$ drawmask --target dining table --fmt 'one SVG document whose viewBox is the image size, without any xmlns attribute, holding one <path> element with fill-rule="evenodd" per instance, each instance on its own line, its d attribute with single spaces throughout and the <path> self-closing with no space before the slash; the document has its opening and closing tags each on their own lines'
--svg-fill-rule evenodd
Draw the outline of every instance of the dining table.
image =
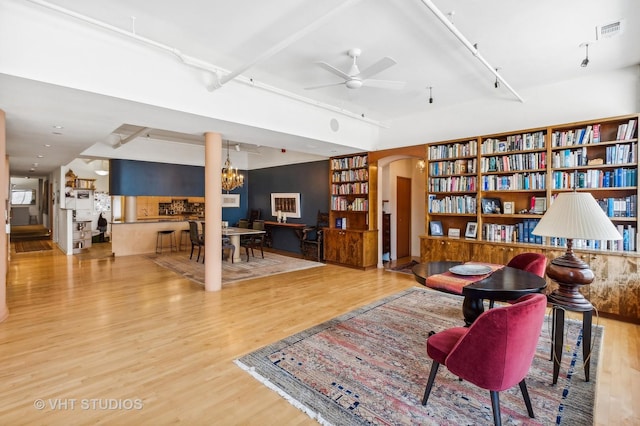
<svg viewBox="0 0 640 426">
<path fill-rule="evenodd" d="M 546 280 L 538 275 L 520 269 L 502 265 L 493 265 L 483 274 L 474 275 L 465 272 L 461 266 L 468 265 L 468 268 L 481 266 L 481 263 L 467 263 L 460 261 L 435 261 L 416 264 L 412 269 L 415 278 L 420 284 L 443 291 L 464 296 L 462 308 L 465 323 L 467 326 L 473 323 L 478 316 L 484 312 L 484 300 L 495 301 L 508 301 L 515 300 L 526 294 L 542 292 L 547 285 Z M 458 288 L 442 286 L 434 286 L 429 283 L 436 283 L 439 276 L 445 280 L 456 281 L 456 273 L 451 271 L 460 271 L 459 281 L 468 280 Z"/>
<path fill-rule="evenodd" d="M 267 233 L 263 230 L 258 230 L 249 228 L 231 227 L 222 227 L 222 235 L 230 238 L 232 244 L 237 248 L 234 252 L 233 261 L 240 260 L 240 237 L 243 235 L 258 235 Z"/>
</svg>

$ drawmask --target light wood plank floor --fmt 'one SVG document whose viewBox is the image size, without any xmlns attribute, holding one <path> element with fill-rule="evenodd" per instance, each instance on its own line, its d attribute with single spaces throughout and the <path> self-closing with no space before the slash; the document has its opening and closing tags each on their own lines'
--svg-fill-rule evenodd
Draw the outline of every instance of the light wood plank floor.
<svg viewBox="0 0 640 426">
<path fill-rule="evenodd" d="M 232 363 L 234 358 L 350 310 L 417 284 L 411 276 L 382 270 L 360 271 L 330 265 L 231 285 L 216 293 L 207 293 L 199 286 L 139 256 L 94 259 L 64 255 L 54 250 L 49 252 L 11 254 L 7 287 L 10 316 L 0 327 L 0 424 L 30 424 L 65 425 L 90 423 L 152 425 L 180 423 L 192 425 L 311 425 L 316 423 Z M 639 326 L 610 320 L 600 319 L 605 326 L 604 351 L 598 372 L 596 425 L 640 425 L 640 409 L 636 408 L 640 398 L 639 349 Z M 34 407 L 43 400 L 44 408 Z"/>
</svg>

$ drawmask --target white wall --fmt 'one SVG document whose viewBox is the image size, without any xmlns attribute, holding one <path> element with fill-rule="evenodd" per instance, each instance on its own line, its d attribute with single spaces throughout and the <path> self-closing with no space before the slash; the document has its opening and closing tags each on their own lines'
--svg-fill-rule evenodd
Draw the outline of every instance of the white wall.
<svg viewBox="0 0 640 426">
<path fill-rule="evenodd" d="M 585 78 L 557 82 L 553 84 L 520 92 L 525 102 L 496 97 L 492 102 L 472 102 L 449 108 L 437 108 L 437 98 L 433 109 L 425 113 L 406 117 L 393 122 L 389 128 L 382 131 L 380 145 L 375 149 L 383 149 L 401 146 L 406 146 L 507 132 L 530 128 L 544 127 L 577 121 L 582 121 L 640 112 L 640 65 L 635 65 L 618 71 L 593 75 Z"/>
</svg>

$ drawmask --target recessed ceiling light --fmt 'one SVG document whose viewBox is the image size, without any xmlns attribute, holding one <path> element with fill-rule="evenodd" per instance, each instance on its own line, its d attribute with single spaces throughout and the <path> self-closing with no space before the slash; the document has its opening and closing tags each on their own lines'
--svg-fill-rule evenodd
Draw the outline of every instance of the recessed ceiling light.
<svg viewBox="0 0 640 426">
<path fill-rule="evenodd" d="M 44 147 L 48 147 L 47 148 L 52 146 L 49 144 L 45 144 Z"/>
<path fill-rule="evenodd" d="M 37 158 L 44 158 L 44 155 L 37 155 Z"/>
<path fill-rule="evenodd" d="M 52 127 L 56 129 L 62 129 L 65 127 L 58 125 L 53 125 Z"/>
</svg>

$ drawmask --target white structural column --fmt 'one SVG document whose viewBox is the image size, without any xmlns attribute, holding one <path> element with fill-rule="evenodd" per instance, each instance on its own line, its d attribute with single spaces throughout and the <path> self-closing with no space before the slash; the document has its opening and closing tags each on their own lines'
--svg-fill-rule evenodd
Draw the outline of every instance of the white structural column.
<svg viewBox="0 0 640 426">
<path fill-rule="evenodd" d="M 0 321 L 1 322 L 9 316 L 9 310 L 6 301 L 6 287 L 9 239 L 7 233 L 6 225 L 0 231 Z M 9 161 L 6 155 L 6 118 L 4 110 L 0 110 L 0 152 L 2 155 L 2 161 L 0 161 L 0 181 L 2 184 L 0 187 L 0 198 L 5 201 L 3 205 L 7 206 L 9 182 Z M 6 218 L 9 212 L 5 210 Z"/>
<path fill-rule="evenodd" d="M 221 243 L 222 233 L 221 226 L 222 216 L 221 197 L 222 189 L 221 185 L 222 151 L 222 138 L 220 134 L 206 131 L 205 136 L 205 219 L 206 223 L 205 232 L 205 291 L 220 291 L 222 283 L 222 252 Z"/>
</svg>

